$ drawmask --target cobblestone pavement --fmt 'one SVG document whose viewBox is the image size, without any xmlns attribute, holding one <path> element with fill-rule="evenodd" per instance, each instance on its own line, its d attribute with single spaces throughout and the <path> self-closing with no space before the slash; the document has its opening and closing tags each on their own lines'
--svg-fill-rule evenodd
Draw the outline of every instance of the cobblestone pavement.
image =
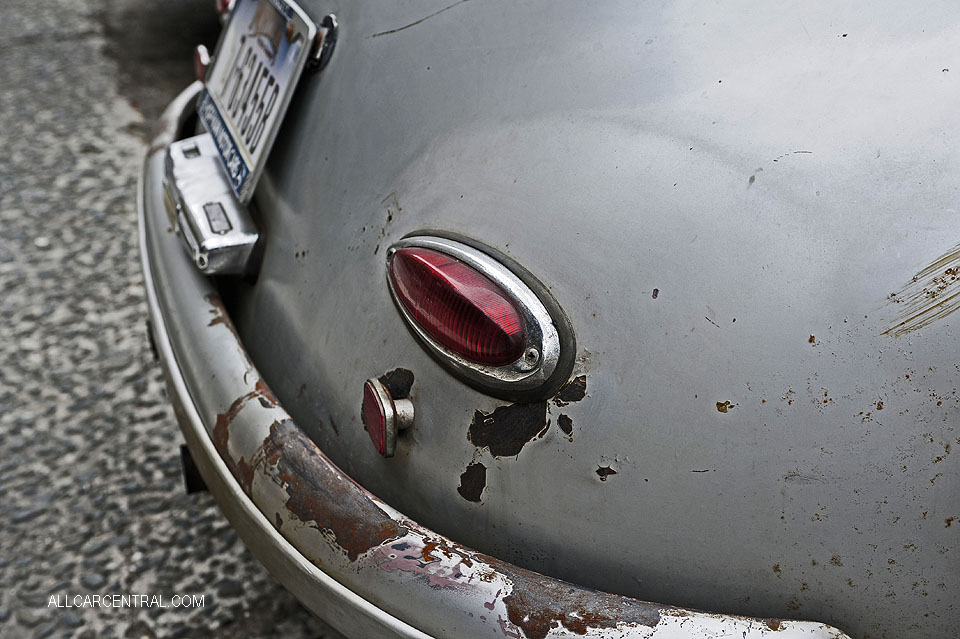
<svg viewBox="0 0 960 639">
<path fill-rule="evenodd" d="M 208 8 L 212 0 L 145 3 L 139 0 L 4 0 L 0 12 L 0 307 L 0 637 L 285 637 L 332 637 L 327 627 L 307 613 L 256 562 L 235 535 L 208 494 L 188 496 L 182 491 L 178 456 L 181 439 L 144 331 L 146 310 L 136 241 L 135 190 L 149 124 L 131 102 L 154 117 L 176 83 L 164 69 L 164 53 L 150 44 L 182 36 L 183 20 L 167 20 L 167 28 L 141 40 L 134 29 L 138 13 Z M 203 595 L 203 608 L 50 608 L 50 598 L 89 594 L 161 594 L 168 606 L 174 594 Z M 149 34 L 151 22 L 145 18 L 138 29 Z"/>
</svg>

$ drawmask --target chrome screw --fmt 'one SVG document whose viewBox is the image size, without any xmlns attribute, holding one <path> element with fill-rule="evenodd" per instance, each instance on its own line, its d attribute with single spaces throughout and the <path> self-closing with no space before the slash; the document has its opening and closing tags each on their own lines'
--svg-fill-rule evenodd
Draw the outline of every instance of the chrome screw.
<svg viewBox="0 0 960 639">
<path fill-rule="evenodd" d="M 540 358 L 540 353 L 536 348 L 532 347 L 526 349 L 522 357 L 522 362 L 523 368 L 528 369 L 533 368 L 538 362 Z"/>
</svg>

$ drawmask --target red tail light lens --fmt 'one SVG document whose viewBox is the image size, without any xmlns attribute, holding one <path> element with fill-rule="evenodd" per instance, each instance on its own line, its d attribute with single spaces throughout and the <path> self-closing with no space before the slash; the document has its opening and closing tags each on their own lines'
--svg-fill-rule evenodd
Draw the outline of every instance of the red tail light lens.
<svg viewBox="0 0 960 639">
<path fill-rule="evenodd" d="M 522 355 L 525 337 L 522 318 L 515 305 L 501 288 L 475 269 L 448 255 L 426 248 L 410 247 L 397 249 L 390 263 L 389 276 L 397 298 L 406 311 L 426 334 L 438 343 L 469 361 L 490 366 L 500 366 L 514 362 Z"/>
</svg>

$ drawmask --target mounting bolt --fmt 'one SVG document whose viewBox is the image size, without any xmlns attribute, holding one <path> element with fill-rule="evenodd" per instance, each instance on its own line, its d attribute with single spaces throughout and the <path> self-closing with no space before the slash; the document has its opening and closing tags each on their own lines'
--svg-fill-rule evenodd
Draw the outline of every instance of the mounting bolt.
<svg viewBox="0 0 960 639">
<path fill-rule="evenodd" d="M 339 26 L 335 14 L 328 14 L 323 18 L 319 24 L 312 54 L 307 63 L 308 67 L 311 71 L 321 71 L 328 63 L 331 57 L 337 41 Z"/>
</svg>

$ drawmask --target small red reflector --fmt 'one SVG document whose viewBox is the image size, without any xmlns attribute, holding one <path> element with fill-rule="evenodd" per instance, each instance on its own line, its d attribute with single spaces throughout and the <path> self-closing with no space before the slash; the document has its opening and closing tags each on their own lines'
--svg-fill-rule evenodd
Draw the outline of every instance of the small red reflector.
<svg viewBox="0 0 960 639">
<path fill-rule="evenodd" d="M 364 383 L 361 411 L 361 418 L 364 426 L 380 455 L 387 457 L 394 456 L 397 446 L 398 431 L 409 427 L 413 424 L 414 416 L 413 404 L 409 398 L 394 399 L 389 389 L 379 379 L 369 379 Z"/>
<path fill-rule="evenodd" d="M 472 362 L 494 366 L 506 365 L 519 359 L 523 352 L 525 338 L 522 318 L 515 305 L 501 288 L 475 269 L 451 256 L 426 248 L 410 247 L 397 249 L 390 263 L 389 276 L 397 298 L 407 312 L 424 332 L 441 345 Z"/>
<path fill-rule="evenodd" d="M 361 415 L 364 426 L 378 451 L 382 455 L 386 455 L 387 449 L 387 435 L 386 431 L 387 421 L 385 408 L 371 380 L 364 383 Z"/>
</svg>

